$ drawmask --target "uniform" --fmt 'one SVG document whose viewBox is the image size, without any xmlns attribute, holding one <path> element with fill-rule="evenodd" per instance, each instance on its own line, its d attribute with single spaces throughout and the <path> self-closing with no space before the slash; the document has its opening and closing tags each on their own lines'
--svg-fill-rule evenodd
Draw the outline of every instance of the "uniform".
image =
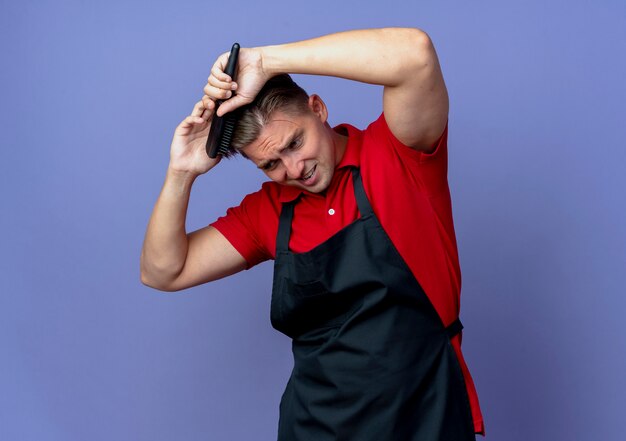
<svg viewBox="0 0 626 441">
<path fill-rule="evenodd" d="M 276 258 L 272 305 L 272 325 L 294 339 L 294 369 L 281 403 L 280 440 L 369 439 L 473 439 L 473 432 L 484 434 L 484 426 L 474 385 L 462 355 L 459 313 L 460 273 L 447 179 L 447 127 L 432 153 L 427 154 L 411 149 L 394 137 L 382 115 L 364 131 L 345 124 L 334 129 L 349 136 L 345 152 L 324 195 L 268 182 L 213 224 L 245 258 L 249 267 L 268 259 Z"/>
</svg>

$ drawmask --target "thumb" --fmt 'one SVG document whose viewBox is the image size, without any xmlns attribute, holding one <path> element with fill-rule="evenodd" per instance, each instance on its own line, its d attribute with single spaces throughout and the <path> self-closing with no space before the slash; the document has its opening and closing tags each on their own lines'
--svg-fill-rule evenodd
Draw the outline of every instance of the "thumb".
<svg viewBox="0 0 626 441">
<path fill-rule="evenodd" d="M 236 95 L 231 98 L 221 103 L 219 107 L 216 112 L 217 116 L 221 117 L 225 114 L 234 110 L 252 101 L 241 95 Z"/>
</svg>

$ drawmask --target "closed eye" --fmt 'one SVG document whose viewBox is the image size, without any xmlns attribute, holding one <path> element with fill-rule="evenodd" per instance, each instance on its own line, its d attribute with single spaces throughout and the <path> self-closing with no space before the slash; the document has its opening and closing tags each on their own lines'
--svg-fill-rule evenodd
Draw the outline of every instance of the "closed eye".
<svg viewBox="0 0 626 441">
<path fill-rule="evenodd" d="M 301 139 L 299 138 L 297 138 L 290 143 L 289 148 L 291 150 L 295 150 L 299 148 L 302 144 Z"/>
<path fill-rule="evenodd" d="M 262 166 L 262 170 L 267 171 L 274 169 L 277 163 L 277 161 L 268 161 L 267 163 Z"/>
</svg>

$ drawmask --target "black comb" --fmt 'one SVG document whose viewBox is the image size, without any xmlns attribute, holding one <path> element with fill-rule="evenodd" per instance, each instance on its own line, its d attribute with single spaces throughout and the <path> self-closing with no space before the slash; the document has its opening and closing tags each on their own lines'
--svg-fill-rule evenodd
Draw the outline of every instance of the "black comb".
<svg viewBox="0 0 626 441">
<path fill-rule="evenodd" d="M 215 109 L 206 145 L 206 152 L 210 158 L 216 158 L 218 154 L 225 156 L 229 156 L 229 148 L 237 121 L 236 112 L 230 112 L 219 118 L 216 113 L 219 106 L 224 100 L 217 100 Z M 234 76 L 236 68 L 240 46 L 238 43 L 234 43 L 231 50 L 225 72 L 228 75 L 234 80 Z"/>
</svg>

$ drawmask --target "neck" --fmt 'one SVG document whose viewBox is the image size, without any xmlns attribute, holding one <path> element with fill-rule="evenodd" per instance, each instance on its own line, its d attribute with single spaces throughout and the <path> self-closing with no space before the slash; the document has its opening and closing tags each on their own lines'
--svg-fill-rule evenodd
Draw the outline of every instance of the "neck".
<svg viewBox="0 0 626 441">
<path fill-rule="evenodd" d="M 339 133 L 331 128 L 332 137 L 335 149 L 335 167 L 339 164 L 342 159 L 346 149 L 348 140 L 348 135 L 343 135 Z"/>
</svg>

